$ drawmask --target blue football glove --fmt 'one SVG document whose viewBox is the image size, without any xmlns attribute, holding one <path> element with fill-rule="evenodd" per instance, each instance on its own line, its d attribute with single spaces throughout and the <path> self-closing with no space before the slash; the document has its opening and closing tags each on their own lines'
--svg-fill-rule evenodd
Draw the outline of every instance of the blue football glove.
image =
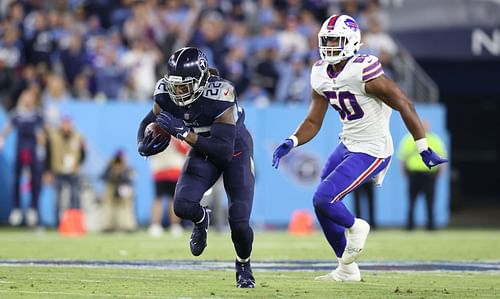
<svg viewBox="0 0 500 299">
<path fill-rule="evenodd" d="M 440 164 L 447 162 L 448 160 L 440 157 L 430 148 L 428 148 L 428 149 L 421 152 L 420 154 L 422 158 L 423 161 L 429 169 Z"/>
<path fill-rule="evenodd" d="M 163 111 L 156 117 L 156 122 L 166 131 L 170 134 L 183 141 L 187 136 L 190 130 L 189 128 L 185 126 L 184 121 L 175 117 L 167 111 Z"/>
<path fill-rule="evenodd" d="M 154 155 L 166 149 L 169 144 L 170 138 L 164 138 L 163 136 L 159 135 L 153 138 L 153 134 L 147 134 L 142 141 L 138 143 L 138 151 L 140 155 L 145 157 L 149 156 Z"/>
<path fill-rule="evenodd" d="M 284 156 L 288 154 L 293 147 L 293 141 L 290 139 L 286 139 L 285 141 L 276 148 L 273 155 L 272 166 L 277 169 L 279 165 L 280 159 Z"/>
</svg>

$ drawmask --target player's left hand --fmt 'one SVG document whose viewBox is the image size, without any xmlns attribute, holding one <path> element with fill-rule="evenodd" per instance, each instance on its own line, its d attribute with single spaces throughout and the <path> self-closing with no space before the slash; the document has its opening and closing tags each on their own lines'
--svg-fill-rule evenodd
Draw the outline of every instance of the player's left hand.
<svg viewBox="0 0 500 299">
<path fill-rule="evenodd" d="M 273 155 L 272 166 L 277 169 L 279 165 L 280 159 L 287 154 L 288 154 L 293 147 L 293 141 L 290 139 L 286 139 L 285 141 L 276 148 Z"/>
<path fill-rule="evenodd" d="M 187 136 L 190 130 L 189 128 L 185 126 L 184 121 L 175 117 L 167 111 L 163 111 L 156 117 L 156 122 L 165 130 L 170 134 L 176 137 L 181 140 L 184 140 Z"/>
<path fill-rule="evenodd" d="M 420 154 L 422 158 L 423 161 L 429 169 L 440 164 L 445 163 L 449 160 L 440 157 L 430 148 L 428 148 L 428 149 L 421 152 Z"/>
</svg>

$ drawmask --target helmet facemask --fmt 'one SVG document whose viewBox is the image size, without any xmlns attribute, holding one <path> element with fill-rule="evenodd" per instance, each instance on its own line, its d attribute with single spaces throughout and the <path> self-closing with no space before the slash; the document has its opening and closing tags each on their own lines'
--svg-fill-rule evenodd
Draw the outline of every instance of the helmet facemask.
<svg viewBox="0 0 500 299">
<path fill-rule="evenodd" d="M 345 50 L 345 47 L 347 43 L 347 38 L 343 36 L 336 37 L 331 35 L 319 35 L 319 45 L 321 58 L 325 60 L 333 63 L 337 63 L 346 58 L 347 54 Z"/>
<path fill-rule="evenodd" d="M 206 74 L 203 74 L 202 78 L 198 79 L 191 77 L 182 78 L 181 76 L 176 76 L 172 75 L 168 76 L 164 76 L 167 83 L 167 90 L 170 96 L 171 100 L 175 102 L 179 106 L 185 106 L 190 104 L 196 100 L 202 93 L 207 83 L 207 78 Z"/>
</svg>

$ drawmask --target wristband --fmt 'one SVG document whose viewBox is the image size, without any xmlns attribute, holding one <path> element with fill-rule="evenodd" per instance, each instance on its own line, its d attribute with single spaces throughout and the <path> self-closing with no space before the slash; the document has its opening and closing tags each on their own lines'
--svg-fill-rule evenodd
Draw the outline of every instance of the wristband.
<svg viewBox="0 0 500 299">
<path fill-rule="evenodd" d="M 298 138 L 294 135 L 290 135 L 292 136 L 288 137 L 288 139 L 292 140 L 293 146 L 294 148 L 298 146 Z"/>
<path fill-rule="evenodd" d="M 426 138 L 422 138 L 415 141 L 418 152 L 420 153 L 428 149 L 428 145 L 427 140 Z"/>
</svg>

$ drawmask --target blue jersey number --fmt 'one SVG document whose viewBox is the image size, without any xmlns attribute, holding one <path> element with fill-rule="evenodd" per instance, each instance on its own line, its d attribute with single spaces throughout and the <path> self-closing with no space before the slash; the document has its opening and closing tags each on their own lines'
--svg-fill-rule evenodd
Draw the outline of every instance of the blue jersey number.
<svg viewBox="0 0 500 299">
<path fill-rule="evenodd" d="M 354 120 L 362 118 L 364 115 L 364 113 L 357 101 L 355 95 L 347 91 L 336 92 L 334 91 L 328 91 L 323 93 L 327 96 L 329 100 L 334 100 L 338 98 L 339 105 L 331 104 L 334 109 L 339 112 L 341 119 L 343 120 L 347 118 L 347 120 Z M 347 107 L 346 102 L 347 100 L 350 104 L 352 111 Z"/>
</svg>

